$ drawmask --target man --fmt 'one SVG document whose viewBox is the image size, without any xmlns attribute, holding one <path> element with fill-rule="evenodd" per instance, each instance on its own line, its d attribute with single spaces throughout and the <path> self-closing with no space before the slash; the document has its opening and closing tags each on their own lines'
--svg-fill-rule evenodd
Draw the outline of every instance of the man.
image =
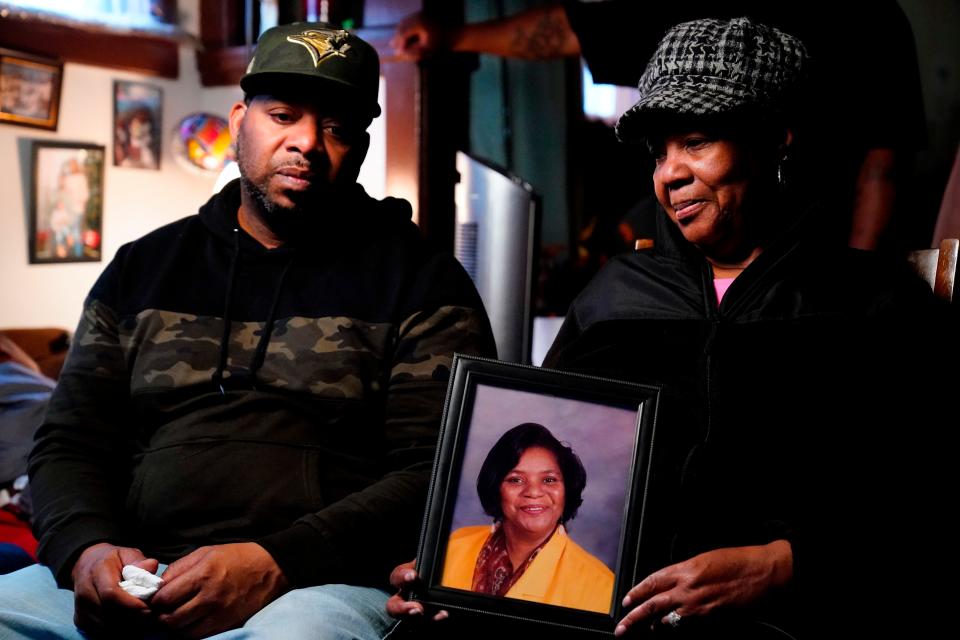
<svg viewBox="0 0 960 640">
<path fill-rule="evenodd" d="M 0 581 L 0 637 L 28 637 L 32 633 L 81 638 L 80 632 L 132 636 L 144 631 L 203 637 L 378 638 L 387 630 L 382 584 L 392 565 L 414 553 L 452 352 L 494 355 L 493 339 L 477 293 L 452 257 L 428 253 L 402 200 L 372 200 L 355 181 L 368 144 L 367 125 L 381 112 L 376 100 L 380 67 L 373 47 L 356 37 L 323 24 L 294 24 L 266 31 L 241 85 L 247 95 L 229 114 L 241 175 L 193 215 L 121 248 L 88 297 L 75 341 L 29 462 L 42 567 L 28 568 Z M 168 562 L 159 591 L 144 602 L 118 587 L 124 564 L 154 570 Z"/>
<path fill-rule="evenodd" d="M 884 0 L 867 4 L 817 1 L 779 3 L 759 0 L 690 1 L 679 3 L 628 0 L 584 1 L 568 0 L 562 3 L 548 3 L 495 20 L 447 28 L 417 14 L 401 22 L 391 43 L 399 56 L 416 61 L 440 51 L 474 52 L 534 60 L 583 55 L 596 81 L 635 87 L 650 54 L 665 31 L 674 24 L 703 17 L 733 18 L 744 14 L 800 37 L 811 51 L 817 88 L 810 94 L 828 97 L 808 106 L 810 121 L 806 137 L 814 139 L 806 153 L 815 154 L 819 171 L 815 176 L 789 176 L 816 183 L 821 194 L 825 185 L 831 190 L 822 199 L 845 213 L 844 218 L 825 221 L 829 234 L 857 249 L 902 249 L 894 235 L 919 222 L 902 216 L 897 220 L 898 198 L 903 199 L 903 179 L 911 169 L 914 152 L 926 141 L 925 122 L 917 61 L 910 24 L 895 0 Z M 868 13 L 870 28 L 864 29 Z"/>
</svg>

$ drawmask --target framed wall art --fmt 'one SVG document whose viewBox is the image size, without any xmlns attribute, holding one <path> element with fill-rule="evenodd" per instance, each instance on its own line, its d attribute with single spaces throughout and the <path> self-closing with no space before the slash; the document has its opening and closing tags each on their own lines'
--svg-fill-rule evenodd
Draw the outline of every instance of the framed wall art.
<svg viewBox="0 0 960 640">
<path fill-rule="evenodd" d="M 48 141 L 32 141 L 32 156 L 29 261 L 33 263 L 57 263 L 101 260 L 105 148 L 99 145 Z"/>
<path fill-rule="evenodd" d="M 483 623 L 508 618 L 514 624 L 545 625 L 611 635 L 622 614 L 621 600 L 637 578 L 645 492 L 655 433 L 655 413 L 659 388 L 457 355 L 454 364 L 417 563 L 422 583 L 410 596 L 433 607 L 484 618 Z"/>
<path fill-rule="evenodd" d="M 141 168 L 158 170 L 160 165 L 162 130 L 162 112 L 163 96 L 161 87 L 140 82 L 114 81 L 114 117 L 113 162 L 114 166 Z"/>
<path fill-rule="evenodd" d="M 0 48 L 0 123 L 5 123 L 51 130 L 56 130 L 58 122 L 60 96 L 63 66 L 60 61 L 44 58 Z"/>
</svg>

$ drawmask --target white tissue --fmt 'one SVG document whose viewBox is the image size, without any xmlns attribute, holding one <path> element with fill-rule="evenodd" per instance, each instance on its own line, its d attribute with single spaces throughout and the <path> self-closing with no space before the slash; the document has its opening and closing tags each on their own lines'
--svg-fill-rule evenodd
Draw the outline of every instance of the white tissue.
<svg viewBox="0 0 960 640">
<path fill-rule="evenodd" d="M 164 583 L 160 577 L 134 565 L 125 565 L 122 570 L 123 581 L 119 582 L 119 586 L 125 591 L 131 595 L 145 601 L 152 597 Z"/>
</svg>

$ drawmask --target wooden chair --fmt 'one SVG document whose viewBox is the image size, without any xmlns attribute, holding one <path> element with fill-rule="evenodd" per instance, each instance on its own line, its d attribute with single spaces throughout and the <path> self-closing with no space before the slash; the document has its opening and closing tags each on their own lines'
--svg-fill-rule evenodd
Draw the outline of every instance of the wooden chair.
<svg viewBox="0 0 960 640">
<path fill-rule="evenodd" d="M 939 248 L 912 251 L 908 255 L 908 260 L 920 276 L 929 284 L 936 295 L 950 302 L 954 301 L 954 285 L 956 276 L 958 259 L 958 250 L 960 250 L 960 239 L 943 239 Z"/>
</svg>

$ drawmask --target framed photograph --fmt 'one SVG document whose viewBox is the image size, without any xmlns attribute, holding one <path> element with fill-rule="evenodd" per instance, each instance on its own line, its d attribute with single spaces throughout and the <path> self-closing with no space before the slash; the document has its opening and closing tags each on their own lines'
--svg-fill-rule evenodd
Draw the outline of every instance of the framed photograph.
<svg viewBox="0 0 960 640">
<path fill-rule="evenodd" d="M 489 622 L 509 617 L 512 631 L 521 622 L 611 635 L 622 614 L 621 600 L 635 583 L 642 560 L 644 501 L 655 437 L 655 417 L 660 388 L 457 355 L 454 362 L 417 562 L 423 586 L 410 596 L 426 604 Z"/>
<path fill-rule="evenodd" d="M 105 148 L 99 145 L 42 141 L 33 141 L 32 152 L 30 235 L 29 259 L 31 263 L 57 263 L 101 260 L 103 198 L 103 182 L 105 159 Z"/>
<path fill-rule="evenodd" d="M 63 65 L 60 61 L 34 56 L 0 48 L 0 123 L 6 123 L 52 130 L 57 128 Z"/>
<path fill-rule="evenodd" d="M 160 164 L 162 129 L 162 89 L 154 85 L 138 82 L 114 81 L 114 119 L 113 162 L 114 166 L 141 168 L 159 170 Z"/>
</svg>

